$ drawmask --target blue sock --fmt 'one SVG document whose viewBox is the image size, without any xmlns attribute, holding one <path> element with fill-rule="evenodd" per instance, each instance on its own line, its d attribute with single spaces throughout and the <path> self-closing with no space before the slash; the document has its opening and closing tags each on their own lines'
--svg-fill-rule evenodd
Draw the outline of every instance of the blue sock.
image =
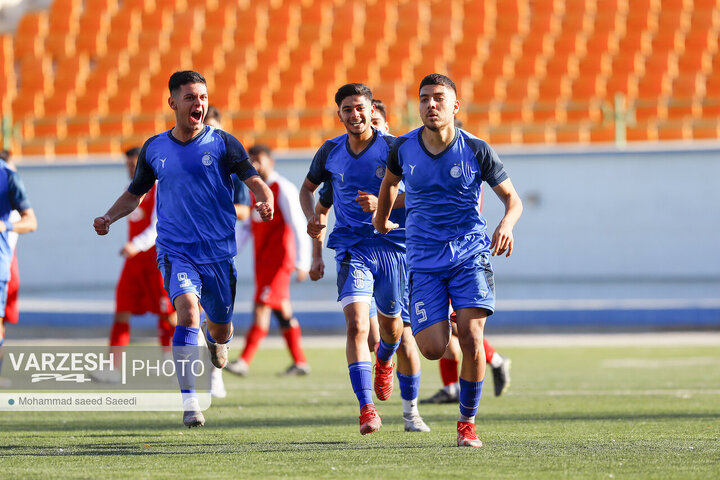
<svg viewBox="0 0 720 480">
<path fill-rule="evenodd" d="M 381 337 L 379 344 L 379 346 L 377 354 L 377 358 L 382 361 L 386 361 L 390 360 L 395 352 L 398 348 L 400 344 L 400 340 L 396 343 L 391 345 L 387 344 Z"/>
<path fill-rule="evenodd" d="M 397 371 L 397 376 L 399 381 L 401 397 L 404 400 L 413 400 L 417 398 L 419 394 L 419 390 L 421 374 L 419 373 L 412 375 L 404 375 Z"/>
<path fill-rule="evenodd" d="M 175 329 L 172 341 L 173 349 L 173 355 L 176 366 L 176 372 L 184 402 L 184 400 L 195 396 L 195 380 L 189 367 L 190 363 L 199 359 L 199 352 L 197 347 L 199 332 L 199 328 L 187 327 L 177 325 Z M 188 360 L 188 362 L 183 364 L 178 362 L 181 360 Z"/>
<path fill-rule="evenodd" d="M 460 414 L 466 417 L 474 417 L 477 412 L 482 390 L 483 381 L 476 382 L 464 380 L 463 378 L 459 378 L 460 392 L 459 398 L 460 402 Z"/>
<path fill-rule="evenodd" d="M 360 408 L 368 404 L 372 403 L 372 375 L 371 362 L 356 362 L 348 365 L 349 372 L 352 388 L 358 400 Z"/>
</svg>

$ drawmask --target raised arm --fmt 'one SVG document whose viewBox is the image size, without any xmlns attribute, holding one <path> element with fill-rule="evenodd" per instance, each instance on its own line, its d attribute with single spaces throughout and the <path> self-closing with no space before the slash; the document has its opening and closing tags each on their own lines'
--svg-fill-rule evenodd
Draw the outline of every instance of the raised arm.
<svg viewBox="0 0 720 480">
<path fill-rule="evenodd" d="M 398 196 L 399 184 L 402 177 L 394 174 L 387 168 L 381 185 L 377 202 L 377 210 L 373 219 L 373 224 L 377 231 L 383 234 L 386 234 L 399 225 L 389 220 L 390 213 Z"/>
<path fill-rule="evenodd" d="M 138 207 L 145 195 L 135 195 L 126 190 L 115 202 L 106 213 L 102 216 L 94 219 L 94 229 L 98 235 L 106 235 L 109 231 L 110 225 L 121 218 L 122 218 L 131 213 Z"/>
<path fill-rule="evenodd" d="M 490 249 L 493 256 L 501 255 L 507 251 L 506 257 L 510 256 L 514 248 L 514 239 L 512 230 L 522 214 L 523 209 L 522 202 L 513 185 L 509 177 L 499 184 L 492 188 L 505 206 L 505 213 L 498 226 L 493 233 Z"/>
<path fill-rule="evenodd" d="M 259 175 L 254 175 L 243 181 L 254 195 L 257 201 L 254 205 L 254 207 L 261 217 L 263 221 L 268 221 L 272 220 L 274 211 L 274 197 L 272 192 Z"/>
</svg>

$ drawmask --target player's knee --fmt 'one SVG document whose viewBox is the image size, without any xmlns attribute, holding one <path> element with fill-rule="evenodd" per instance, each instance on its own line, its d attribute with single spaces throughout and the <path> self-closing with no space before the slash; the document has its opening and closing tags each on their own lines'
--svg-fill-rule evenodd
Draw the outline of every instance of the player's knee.
<svg viewBox="0 0 720 480">
<path fill-rule="evenodd" d="M 347 321 L 347 333 L 349 338 L 355 338 L 359 336 L 367 337 L 369 332 L 369 328 L 368 328 L 367 324 L 361 322 L 355 321 Z"/>
<path fill-rule="evenodd" d="M 279 324 L 281 329 L 285 330 L 293 326 L 294 317 L 286 317 L 281 310 L 273 309 L 273 313 L 277 320 Z"/>
<path fill-rule="evenodd" d="M 439 344 L 435 342 L 422 343 L 418 342 L 418 347 L 420 351 L 424 357 L 430 360 L 436 360 L 440 359 L 443 355 L 445 351 L 445 346 Z"/>
</svg>

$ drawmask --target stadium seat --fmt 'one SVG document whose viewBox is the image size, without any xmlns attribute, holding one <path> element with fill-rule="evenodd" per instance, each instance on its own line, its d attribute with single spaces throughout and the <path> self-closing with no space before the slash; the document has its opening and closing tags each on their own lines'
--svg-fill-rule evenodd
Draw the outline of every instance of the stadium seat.
<svg viewBox="0 0 720 480">
<path fill-rule="evenodd" d="M 87 156 L 87 147 L 85 139 L 79 138 L 65 138 L 61 139 L 55 140 L 54 145 L 54 151 L 55 155 L 61 155 L 72 156 L 78 158 L 83 158 Z"/>
</svg>

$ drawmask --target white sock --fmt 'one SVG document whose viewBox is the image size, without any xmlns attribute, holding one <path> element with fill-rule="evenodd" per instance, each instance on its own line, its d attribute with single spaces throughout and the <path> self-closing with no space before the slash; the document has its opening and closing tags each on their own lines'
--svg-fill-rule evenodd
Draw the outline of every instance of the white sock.
<svg viewBox="0 0 720 480">
<path fill-rule="evenodd" d="M 468 417 L 461 414 L 459 418 L 459 421 L 464 422 L 473 423 L 474 425 L 475 421 L 475 415 Z"/>
<path fill-rule="evenodd" d="M 490 363 L 491 367 L 495 368 L 499 367 L 503 364 L 504 360 L 504 359 L 501 355 L 496 352 L 493 356 L 493 357 Z"/>
<path fill-rule="evenodd" d="M 443 387 L 444 391 L 450 395 L 453 396 L 457 396 L 459 391 L 459 382 L 455 382 L 457 383 L 450 384 Z"/>
<path fill-rule="evenodd" d="M 419 413 L 417 403 L 417 398 L 412 400 L 408 400 L 402 399 L 403 414 L 408 415 L 413 414 L 418 415 Z"/>
</svg>

